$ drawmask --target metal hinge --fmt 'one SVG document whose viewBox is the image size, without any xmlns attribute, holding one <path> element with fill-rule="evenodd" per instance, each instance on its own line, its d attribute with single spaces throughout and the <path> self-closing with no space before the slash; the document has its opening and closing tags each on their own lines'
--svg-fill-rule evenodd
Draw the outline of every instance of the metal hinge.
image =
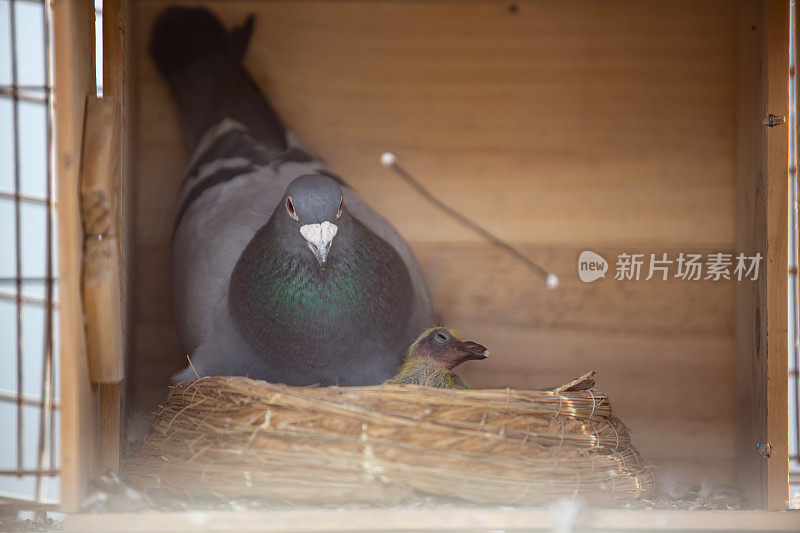
<svg viewBox="0 0 800 533">
<path fill-rule="evenodd" d="M 767 118 L 761 124 L 770 127 L 774 127 L 778 125 L 786 123 L 787 117 L 784 115 L 778 115 L 768 114 Z"/>
<path fill-rule="evenodd" d="M 767 443 L 757 442 L 756 445 L 756 450 L 758 454 L 765 458 L 769 459 L 771 455 L 771 444 Z"/>
</svg>

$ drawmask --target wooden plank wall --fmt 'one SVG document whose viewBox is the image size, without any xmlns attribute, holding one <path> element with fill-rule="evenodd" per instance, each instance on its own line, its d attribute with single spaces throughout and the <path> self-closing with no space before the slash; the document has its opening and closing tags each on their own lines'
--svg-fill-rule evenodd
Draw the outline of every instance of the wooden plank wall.
<svg viewBox="0 0 800 533">
<path fill-rule="evenodd" d="M 677 468 L 689 480 L 729 483 L 734 480 L 737 400 L 734 372 L 735 289 L 732 282 L 614 281 L 613 262 L 620 252 L 733 252 L 736 208 L 737 4 L 721 0 L 683 1 L 574 1 L 494 2 L 231 1 L 206 3 L 231 25 L 256 12 L 256 32 L 245 62 L 291 128 L 408 237 L 425 268 L 440 319 L 492 348 L 493 358 L 464 368 L 476 386 L 547 387 L 594 368 L 646 458 L 663 472 Z M 185 365 L 171 322 L 168 256 L 175 193 L 187 158 L 175 107 L 147 52 L 150 26 L 167 1 L 136 0 L 134 37 L 136 89 L 135 273 L 133 386 L 140 409 L 159 399 L 170 373 Z M 436 211 L 377 162 L 383 150 L 395 151 L 404 165 L 444 201 L 509 240 L 562 278 L 562 287 L 552 292 L 520 265 Z M 577 280 L 577 255 L 588 248 L 613 261 L 608 277 L 591 285 Z"/>
</svg>

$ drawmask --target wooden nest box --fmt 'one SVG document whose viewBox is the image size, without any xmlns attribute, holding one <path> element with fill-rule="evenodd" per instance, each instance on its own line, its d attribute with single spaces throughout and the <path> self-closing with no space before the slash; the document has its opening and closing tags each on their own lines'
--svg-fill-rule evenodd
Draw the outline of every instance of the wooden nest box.
<svg viewBox="0 0 800 533">
<path fill-rule="evenodd" d="M 609 1 L 547 0 L 512 1 L 195 1 L 210 8 L 230 27 L 254 12 L 256 29 L 244 63 L 289 127 L 407 237 L 423 267 L 440 320 L 492 349 L 491 361 L 466 364 L 463 373 L 476 387 L 527 389 L 562 383 L 589 368 L 597 370 L 619 416 L 649 464 L 677 469 L 692 480 L 737 487 L 757 509 L 785 509 L 787 497 L 787 292 L 789 1 L 785 0 Z M 63 507 L 77 509 L 94 476 L 119 467 L 126 411 L 153 409 L 166 392 L 170 375 L 187 364 L 172 324 L 169 253 L 176 193 L 188 158 L 176 107 L 147 50 L 153 20 L 170 2 L 155 0 L 104 0 L 102 97 L 95 97 L 93 4 L 87 0 L 54 2 L 54 35 L 57 142 Z M 615 279 L 615 265 L 622 254 L 708 255 L 718 253 L 762 255 L 758 280 L 685 280 L 673 275 L 647 280 L 647 262 L 638 281 Z M 562 280 L 553 291 L 516 261 L 433 208 L 378 161 L 382 151 L 393 150 L 410 171 L 444 202 L 511 242 Z M 605 278 L 586 284 L 577 275 L 578 256 L 589 249 L 610 262 Z"/>
</svg>

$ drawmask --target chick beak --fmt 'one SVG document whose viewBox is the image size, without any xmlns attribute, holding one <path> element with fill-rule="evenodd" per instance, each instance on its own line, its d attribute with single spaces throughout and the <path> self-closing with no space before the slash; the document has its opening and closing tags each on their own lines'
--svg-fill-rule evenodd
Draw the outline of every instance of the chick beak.
<svg viewBox="0 0 800 533">
<path fill-rule="evenodd" d="M 462 361 L 474 359 L 486 359 L 490 354 L 489 350 L 484 346 L 473 341 L 462 341 L 455 346 L 456 350 L 464 354 Z"/>
<path fill-rule="evenodd" d="M 318 261 L 321 267 L 325 266 L 333 239 L 337 233 L 338 227 L 334 224 L 328 221 L 320 223 L 303 225 L 300 229 L 300 233 L 306 241 L 308 247 L 312 252 Z"/>
</svg>

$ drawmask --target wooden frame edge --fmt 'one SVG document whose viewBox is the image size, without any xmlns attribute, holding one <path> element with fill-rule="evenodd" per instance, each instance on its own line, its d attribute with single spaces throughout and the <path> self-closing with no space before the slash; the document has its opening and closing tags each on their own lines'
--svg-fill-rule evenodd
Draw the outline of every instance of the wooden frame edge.
<svg viewBox="0 0 800 533">
<path fill-rule="evenodd" d="M 59 303 L 61 419 L 61 509 L 68 511 L 77 509 L 87 490 L 92 471 L 95 429 L 93 389 L 90 382 L 83 317 L 81 282 L 83 258 L 83 233 L 81 222 L 79 184 L 84 118 L 87 95 L 95 93 L 94 44 L 94 6 L 90 0 L 55 0 L 53 4 L 54 104 L 56 123 L 56 153 Z"/>
</svg>

